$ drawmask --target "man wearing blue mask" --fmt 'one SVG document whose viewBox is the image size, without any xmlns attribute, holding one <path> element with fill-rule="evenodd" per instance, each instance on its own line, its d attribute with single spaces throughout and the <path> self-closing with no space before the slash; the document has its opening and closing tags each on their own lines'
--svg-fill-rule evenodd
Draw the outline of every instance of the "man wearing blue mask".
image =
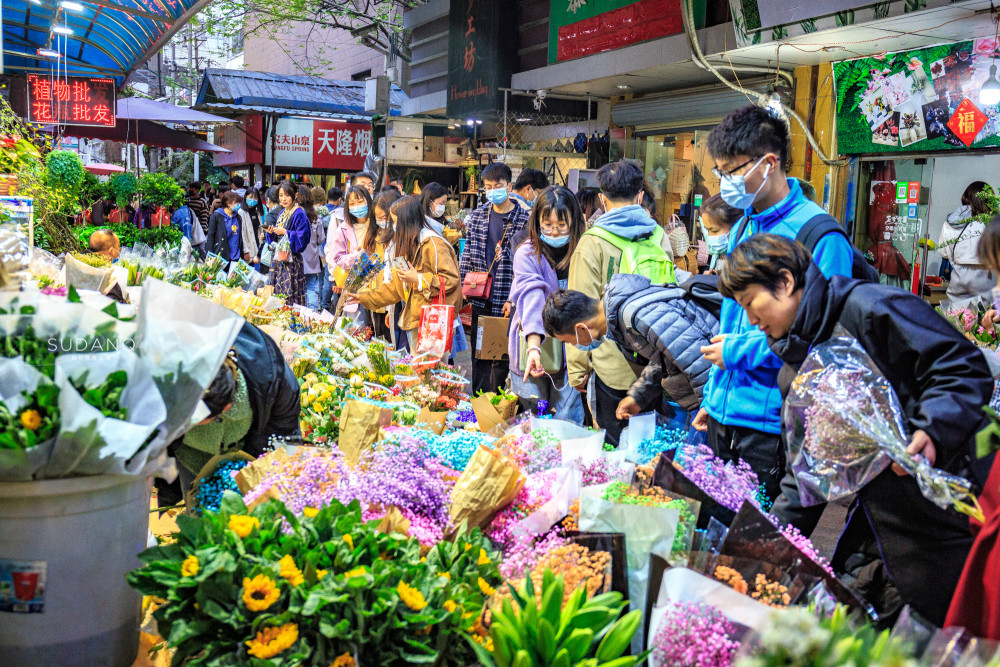
<svg viewBox="0 0 1000 667">
<path fill-rule="evenodd" d="M 696 429 L 707 432 L 708 444 L 721 459 L 744 459 L 755 472 L 772 500 L 779 494 L 779 484 L 785 468 L 784 451 L 781 440 L 780 395 L 777 379 L 782 362 L 771 352 L 764 333 L 751 325 L 744 310 L 732 299 L 726 298 L 722 305 L 719 334 L 700 351 L 714 365 L 704 395 L 703 404 L 692 424 Z M 720 180 L 720 194 L 728 205 L 744 211 L 744 217 L 728 235 L 728 253 L 753 234 L 764 232 L 795 239 L 802 227 L 824 212 L 816 203 L 806 198 L 797 180 L 786 175 L 789 153 L 789 133 L 787 124 L 762 107 L 750 106 L 733 111 L 709 135 L 707 148 L 717 167 L 712 171 Z M 813 248 L 814 262 L 825 276 L 852 276 L 853 250 L 845 235 L 831 233 L 822 237 Z"/>
<path fill-rule="evenodd" d="M 482 316 L 509 317 L 511 307 L 508 298 L 513 280 L 513 238 L 527 224 L 530 211 L 514 203 L 509 194 L 512 172 L 506 164 L 495 162 L 484 168 L 481 175 L 487 203 L 473 211 L 466 222 L 466 244 L 460 260 L 460 270 L 463 281 L 463 292 L 472 306 L 472 331 L 474 336 L 478 335 L 478 318 Z M 472 363 L 472 391 L 494 391 L 505 386 L 510 361 L 474 359 Z M 473 356 L 477 347 L 473 345 Z"/>
<path fill-rule="evenodd" d="M 522 170 L 512 186 L 510 195 L 520 207 L 530 210 L 533 206 L 540 192 L 549 186 L 549 181 L 546 175 L 538 169 L 528 168 Z"/>
</svg>

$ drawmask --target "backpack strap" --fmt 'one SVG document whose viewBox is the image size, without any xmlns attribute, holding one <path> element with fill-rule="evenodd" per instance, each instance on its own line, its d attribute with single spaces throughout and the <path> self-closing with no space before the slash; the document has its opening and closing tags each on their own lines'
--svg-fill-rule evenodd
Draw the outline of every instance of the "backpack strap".
<svg viewBox="0 0 1000 667">
<path fill-rule="evenodd" d="M 847 235 L 846 231 L 834 217 L 827 213 L 823 212 L 816 215 L 806 222 L 799 231 L 796 236 L 796 240 L 807 248 L 812 253 L 820 240 L 829 233 L 840 233 L 850 244 L 850 240 Z"/>
<path fill-rule="evenodd" d="M 585 231 L 584 235 L 592 235 L 607 241 L 620 250 L 624 251 L 625 247 L 629 244 L 629 240 L 612 233 L 605 229 L 594 226 Z"/>
<path fill-rule="evenodd" d="M 741 241 L 750 223 L 750 218 L 745 214 L 741 222 L 736 235 L 735 240 L 737 244 Z"/>
</svg>

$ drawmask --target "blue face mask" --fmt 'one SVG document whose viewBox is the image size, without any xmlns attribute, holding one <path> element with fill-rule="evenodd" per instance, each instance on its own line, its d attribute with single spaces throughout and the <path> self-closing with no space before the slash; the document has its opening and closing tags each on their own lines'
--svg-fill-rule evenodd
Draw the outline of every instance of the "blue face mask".
<svg viewBox="0 0 1000 667">
<path fill-rule="evenodd" d="M 770 173 L 770 164 L 765 170 L 761 184 L 753 194 L 746 191 L 745 178 L 757 168 L 765 156 L 763 156 L 744 174 L 722 176 L 720 184 L 720 195 L 726 203 L 735 208 L 745 210 L 751 206 L 765 183 Z"/>
<path fill-rule="evenodd" d="M 237 212 L 240 210 L 241 204 L 239 203 L 235 203 L 232 207 L 232 208 L 235 214 Z"/>
<path fill-rule="evenodd" d="M 570 239 L 569 233 L 563 236 L 555 237 L 548 236 L 543 231 L 540 235 L 541 240 L 550 247 L 557 248 L 567 245 Z"/>
<path fill-rule="evenodd" d="M 257 206 L 258 202 L 257 200 L 253 199 L 248 199 L 247 198 L 246 203 L 250 208 L 253 208 Z"/>
<path fill-rule="evenodd" d="M 506 187 L 496 188 L 486 191 L 486 196 L 490 203 L 494 205 L 502 205 L 508 198 L 508 193 Z"/>
<path fill-rule="evenodd" d="M 574 345 L 579 351 L 588 352 L 597 349 L 605 341 L 605 335 L 595 339 L 591 334 L 592 341 L 588 344 L 581 344 L 579 341 L 579 332 L 575 331 L 577 341 Z"/>
<path fill-rule="evenodd" d="M 706 228 L 702 224 L 702 231 L 705 238 L 707 248 L 710 254 L 720 254 L 727 251 L 729 241 L 728 234 L 715 235 L 711 235 Z"/>
<path fill-rule="evenodd" d="M 357 219 L 362 219 L 367 217 L 369 209 L 367 205 L 363 205 L 361 206 L 357 206 L 349 207 L 349 213 Z"/>
</svg>

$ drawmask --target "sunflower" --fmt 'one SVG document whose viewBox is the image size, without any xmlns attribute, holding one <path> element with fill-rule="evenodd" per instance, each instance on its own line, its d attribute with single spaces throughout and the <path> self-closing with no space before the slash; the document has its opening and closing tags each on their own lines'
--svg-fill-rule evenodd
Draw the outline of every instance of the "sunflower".
<svg viewBox="0 0 1000 667">
<path fill-rule="evenodd" d="M 198 558 L 192 554 L 185 558 L 182 564 L 181 571 L 182 577 L 192 577 L 198 574 L 200 564 Z"/>
<path fill-rule="evenodd" d="M 255 612 L 264 611 L 273 605 L 281 595 L 274 580 L 264 575 L 257 575 L 252 579 L 244 577 L 243 586 L 244 590 L 242 598 L 248 610 Z"/>
<path fill-rule="evenodd" d="M 272 626 L 266 627 L 259 631 L 254 639 L 245 642 L 249 649 L 249 654 L 260 659 L 269 659 L 290 648 L 298 639 L 298 626 L 294 623 L 290 623 L 280 626 Z"/>
<path fill-rule="evenodd" d="M 243 515 L 232 515 L 229 520 L 228 524 L 228 528 L 238 535 L 241 539 L 249 536 L 253 529 L 261 527 L 258 519 L 254 517 Z"/>
<path fill-rule="evenodd" d="M 42 419 L 40 414 L 38 411 L 31 409 L 26 409 L 20 415 L 20 421 L 23 428 L 33 432 L 38 430 L 41 425 Z"/>
<path fill-rule="evenodd" d="M 304 582 L 304 577 L 300 569 L 295 565 L 294 561 L 290 555 L 285 555 L 279 563 L 280 567 L 279 575 L 289 581 L 292 586 L 298 586 Z"/>
<path fill-rule="evenodd" d="M 316 516 L 319 512 L 319 510 L 311 507 L 305 507 L 302 514 L 308 518 L 312 518 Z"/>
<path fill-rule="evenodd" d="M 352 656 L 346 652 L 339 656 L 331 663 L 330 667 L 356 667 L 356 662 Z"/>
<path fill-rule="evenodd" d="M 397 587 L 397 591 L 401 599 L 407 607 L 414 611 L 421 611 L 427 604 L 425 599 L 420 591 L 410 586 L 401 580 Z"/>
<path fill-rule="evenodd" d="M 479 587 L 484 596 L 489 597 L 495 593 L 495 589 L 488 584 L 482 577 L 478 577 L 478 583 Z"/>
<path fill-rule="evenodd" d="M 364 566 L 361 566 L 348 571 L 343 574 L 344 578 L 347 579 L 355 577 L 363 576 L 368 573 Z"/>
<path fill-rule="evenodd" d="M 478 565 L 482 566 L 483 565 L 487 565 L 491 562 L 485 550 L 481 548 L 478 561 Z"/>
<path fill-rule="evenodd" d="M 341 539 L 348 545 L 350 549 L 354 549 L 353 537 L 349 534 L 344 534 Z"/>
<path fill-rule="evenodd" d="M 443 604 L 444 608 L 450 613 L 454 612 L 458 605 L 454 600 L 448 599 Z"/>
</svg>

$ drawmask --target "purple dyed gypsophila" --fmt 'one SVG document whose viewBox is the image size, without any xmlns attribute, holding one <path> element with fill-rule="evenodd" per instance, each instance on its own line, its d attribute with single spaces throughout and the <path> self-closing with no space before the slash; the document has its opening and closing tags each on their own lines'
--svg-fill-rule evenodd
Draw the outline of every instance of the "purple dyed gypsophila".
<svg viewBox="0 0 1000 667">
<path fill-rule="evenodd" d="M 662 619 L 652 642 L 653 658 L 661 665 L 672 667 L 730 667 L 740 644 L 731 638 L 737 629 L 720 611 L 708 605 L 678 602 L 672 604 Z"/>
<path fill-rule="evenodd" d="M 582 459 L 576 459 L 574 462 L 581 471 L 582 475 L 582 486 L 588 486 L 604 484 L 621 479 L 625 471 L 618 463 L 604 457 L 600 457 L 587 464 L 583 463 Z"/>
<path fill-rule="evenodd" d="M 516 538 L 504 554 L 499 566 L 500 574 L 505 580 L 518 579 L 522 578 L 527 570 L 531 570 L 544 556 L 557 547 L 566 546 L 570 543 L 568 539 L 561 537 L 556 532 L 551 532 L 537 540 L 532 536 L 523 536 Z"/>
<path fill-rule="evenodd" d="M 743 460 L 727 462 L 715 457 L 711 449 L 704 445 L 692 446 L 684 445 L 678 447 L 674 460 L 688 479 L 717 502 L 737 513 L 746 499 L 761 510 L 758 494 L 760 484 L 756 475 L 747 463 Z"/>
<path fill-rule="evenodd" d="M 789 524 L 781 529 L 781 534 L 809 559 L 821 567 L 831 576 L 835 576 L 834 572 L 830 563 L 818 553 L 809 538 L 802 534 L 795 526 Z"/>
<path fill-rule="evenodd" d="M 529 476 L 513 502 L 504 510 L 497 515 L 489 527 L 484 531 L 486 535 L 498 548 L 503 549 L 512 544 L 514 540 L 512 529 L 515 524 L 522 520 L 544 503 L 551 499 L 556 478 L 556 474 L 551 471 L 544 471 Z"/>
</svg>

